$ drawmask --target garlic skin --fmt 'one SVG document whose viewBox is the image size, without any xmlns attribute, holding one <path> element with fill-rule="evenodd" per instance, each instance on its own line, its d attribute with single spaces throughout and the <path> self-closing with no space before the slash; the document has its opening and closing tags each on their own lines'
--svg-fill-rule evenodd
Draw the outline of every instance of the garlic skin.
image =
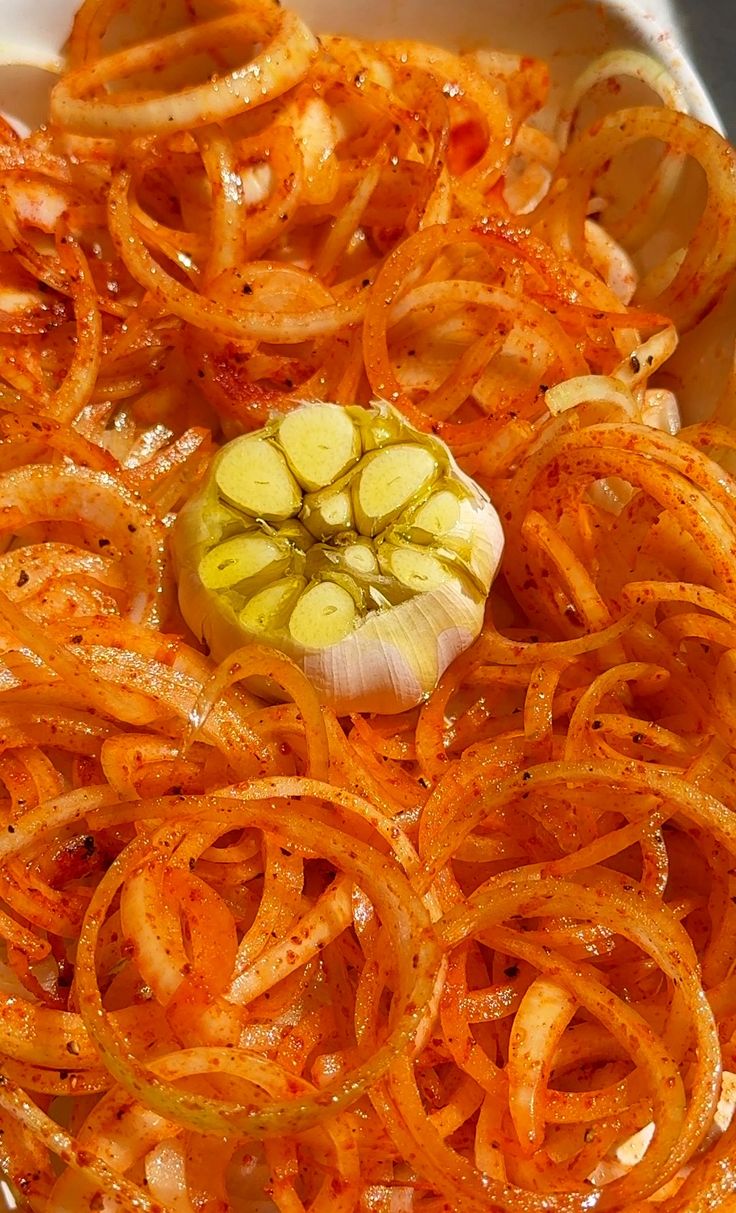
<svg viewBox="0 0 736 1213">
<path fill-rule="evenodd" d="M 285 442 L 280 444 L 280 417 L 263 430 L 234 439 L 218 452 L 202 485 L 182 509 L 173 528 L 172 544 L 181 610 L 188 624 L 218 661 L 247 642 L 270 643 L 292 658 L 310 678 L 321 700 L 341 715 L 354 712 L 397 713 L 416 705 L 434 689 L 446 667 L 481 633 L 486 599 L 503 553 L 503 531 L 497 513 L 484 491 L 459 468 L 444 442 L 415 430 L 389 405 L 381 403 L 366 409 L 320 404 L 299 406 L 321 414 L 301 417 L 302 426 L 290 424 Z M 253 467 L 246 462 L 265 440 L 282 453 L 292 472 L 298 462 L 292 435 L 301 432 L 312 442 L 324 421 L 326 445 L 334 434 L 346 452 L 347 469 L 330 485 L 317 487 L 301 469 L 302 508 L 283 521 L 259 517 L 252 501 Z M 243 550 L 269 554 L 269 567 L 238 565 L 239 583 L 231 586 L 229 578 L 235 534 L 269 536 Z M 330 525 L 330 502 L 338 497 L 353 502 L 350 529 L 337 532 Z M 239 462 L 248 469 L 244 506 L 236 493 L 221 488 L 237 482 Z M 314 622 L 315 643 L 304 643 L 311 633 L 309 601 L 327 604 Z M 358 438 L 353 451 L 344 432 L 345 414 L 352 419 Z M 264 483 L 264 499 L 272 500 L 279 484 Z M 387 477 L 375 475 L 382 457 Z M 325 517 L 322 535 L 314 521 Z M 399 458 L 403 446 L 413 458 Z M 407 491 L 403 504 L 401 476 Z"/>
<path fill-rule="evenodd" d="M 484 604 L 458 592 L 455 588 L 445 585 L 407 601 L 382 614 L 370 615 L 355 632 L 337 644 L 315 652 L 305 652 L 300 663 L 323 702 L 328 703 L 339 715 L 361 712 L 384 714 L 401 712 L 414 706 L 433 690 L 448 665 L 472 643 L 482 629 Z"/>
</svg>

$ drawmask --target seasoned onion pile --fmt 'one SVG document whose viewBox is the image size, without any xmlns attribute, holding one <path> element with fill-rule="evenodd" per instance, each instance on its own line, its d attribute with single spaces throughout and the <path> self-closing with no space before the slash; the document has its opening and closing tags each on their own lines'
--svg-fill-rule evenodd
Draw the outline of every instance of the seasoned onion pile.
<svg viewBox="0 0 736 1213">
<path fill-rule="evenodd" d="M 13 1199 L 35 1213 L 126 1210 L 130 1213 L 588 1213 L 711 1213 L 736 1201 L 736 1127 L 730 1127 L 736 1063 L 736 508 L 734 394 L 736 157 L 722 138 L 679 110 L 678 90 L 649 59 L 619 51 L 590 66 L 550 122 L 546 65 L 517 55 L 314 37 L 297 16 L 265 0 L 175 7 L 86 0 L 75 21 L 67 69 L 52 94 L 49 125 L 26 138 L 0 128 L 0 740 L 0 1163 Z M 208 552 L 189 552 L 186 526 L 228 450 L 290 427 L 302 401 L 395 408 L 424 452 L 439 438 L 499 511 L 506 547 L 478 637 L 413 708 L 338 714 L 291 656 L 274 647 L 270 615 L 260 640 L 213 659 L 179 614 L 171 534 L 198 571 Z M 316 491 L 308 467 L 284 518 L 270 518 L 225 476 L 240 536 L 258 516 L 278 532 Z M 388 523 L 380 492 L 354 528 L 370 557 Z M 650 101 L 610 111 L 633 79 Z M 205 568 L 208 593 L 233 553 Z M 423 509 L 435 490 L 411 480 Z"/>
</svg>

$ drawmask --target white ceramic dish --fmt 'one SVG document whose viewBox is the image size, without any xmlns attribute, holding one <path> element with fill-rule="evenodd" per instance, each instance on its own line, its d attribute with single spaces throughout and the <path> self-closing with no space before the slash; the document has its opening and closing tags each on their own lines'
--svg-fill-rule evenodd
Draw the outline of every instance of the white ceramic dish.
<svg viewBox="0 0 736 1213">
<path fill-rule="evenodd" d="M 284 0 L 293 4 L 314 29 L 377 38 L 407 36 L 464 50 L 485 46 L 537 55 L 547 60 L 553 73 L 553 101 L 589 62 L 610 48 L 627 47 L 643 50 L 660 60 L 680 86 L 690 112 L 717 128 L 721 123 L 702 82 L 683 50 L 684 37 L 667 0 L 545 0 L 398 0 Z M 44 121 L 49 91 L 60 66 L 78 0 L 0 0 L 0 111 L 26 130 Z M 7 1213 L 17 1207 L 6 1184 L 0 1180 L 0 1213 Z M 157 0 L 173 10 L 179 0 Z"/>
</svg>

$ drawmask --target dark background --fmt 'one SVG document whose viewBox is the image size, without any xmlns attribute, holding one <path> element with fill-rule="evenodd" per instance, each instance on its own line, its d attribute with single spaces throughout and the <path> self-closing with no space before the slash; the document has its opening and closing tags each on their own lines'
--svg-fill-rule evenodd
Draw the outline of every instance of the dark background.
<svg viewBox="0 0 736 1213">
<path fill-rule="evenodd" d="M 736 141 L 736 0 L 674 0 L 674 7 L 685 35 L 687 49 L 709 92 L 732 141 Z"/>
</svg>

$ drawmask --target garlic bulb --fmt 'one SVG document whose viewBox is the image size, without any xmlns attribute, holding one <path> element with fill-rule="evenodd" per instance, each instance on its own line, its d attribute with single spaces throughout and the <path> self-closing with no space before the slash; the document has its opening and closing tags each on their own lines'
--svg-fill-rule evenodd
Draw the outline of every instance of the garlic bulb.
<svg viewBox="0 0 736 1213">
<path fill-rule="evenodd" d="M 201 487 L 180 512 L 172 537 L 182 614 L 218 660 L 248 641 L 268 642 L 293 658 L 306 671 L 322 700 L 341 714 L 354 711 L 399 712 L 417 703 L 434 688 L 445 667 L 480 633 L 486 598 L 501 557 L 504 535 L 496 512 L 484 492 L 458 468 L 445 444 L 412 428 L 393 408 L 382 404 L 369 409 L 316 403 L 303 405 L 262 430 L 236 438 L 218 452 Z"/>
</svg>

